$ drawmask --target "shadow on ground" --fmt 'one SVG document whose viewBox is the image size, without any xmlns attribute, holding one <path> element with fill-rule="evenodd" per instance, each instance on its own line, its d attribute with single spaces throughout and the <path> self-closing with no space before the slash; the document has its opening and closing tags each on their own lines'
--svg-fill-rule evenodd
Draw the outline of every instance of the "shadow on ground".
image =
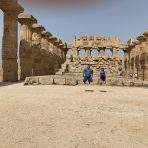
<svg viewBox="0 0 148 148">
<path fill-rule="evenodd" d="M 0 87 L 5 87 L 6 86 L 18 84 L 23 82 L 24 81 L 20 81 L 16 82 L 0 82 Z"/>
</svg>

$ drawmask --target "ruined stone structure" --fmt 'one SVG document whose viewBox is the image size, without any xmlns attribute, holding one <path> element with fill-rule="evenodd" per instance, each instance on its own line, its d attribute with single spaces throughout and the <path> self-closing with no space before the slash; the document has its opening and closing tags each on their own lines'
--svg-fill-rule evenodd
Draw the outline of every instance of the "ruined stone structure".
<svg viewBox="0 0 148 148">
<path fill-rule="evenodd" d="M 122 70 L 122 58 L 118 56 L 118 53 L 119 49 L 125 51 L 127 47 L 126 45 L 122 44 L 121 43 L 119 38 L 117 36 L 113 41 L 112 39 L 98 36 L 83 36 L 79 39 L 78 39 L 75 37 L 74 36 L 73 43 L 67 47 L 70 49 L 72 49 L 73 55 L 71 56 L 67 56 L 67 60 L 60 71 L 57 74 L 67 73 L 80 74 L 82 73 L 84 69 L 87 65 L 91 65 L 94 71 L 94 73 L 97 77 L 100 69 L 100 68 L 104 68 L 108 75 L 111 75 L 116 74 L 120 75 L 120 74 Z M 108 57 L 108 56 L 105 55 L 105 50 L 109 48 L 112 53 L 112 55 Z M 97 50 L 98 51 L 98 55 L 94 57 L 92 55 L 93 50 Z M 84 56 L 81 57 L 79 53 L 83 48 L 84 52 Z"/>
<path fill-rule="evenodd" d="M 143 35 L 137 37 L 137 40 L 130 39 L 128 42 L 128 48 L 126 52 L 125 53 L 125 69 L 127 76 L 135 76 L 136 74 L 137 78 L 137 79 L 142 80 L 148 80 L 148 32 L 144 32 Z"/>
<path fill-rule="evenodd" d="M 137 76 L 137 80 L 148 80 L 148 32 L 144 33 L 135 40 L 130 39 L 126 45 L 121 43 L 119 38 L 112 39 L 99 36 L 83 36 L 78 39 L 74 37 L 72 44 L 67 45 L 67 43 L 63 42 L 59 39 L 55 37 L 49 32 L 31 15 L 19 14 L 23 13 L 24 9 L 18 4 L 17 0 L 0 0 L 0 8 L 4 13 L 4 25 L 2 45 L 2 73 L 3 81 L 8 82 L 17 81 L 18 79 L 23 80 L 27 77 L 34 76 L 38 76 L 53 75 L 58 74 L 55 76 L 47 77 L 48 81 L 52 79 L 51 84 L 59 84 L 61 80 L 61 84 L 66 84 L 70 85 L 72 80 L 74 84 L 78 83 L 77 79 L 71 80 L 74 76 L 81 76 L 82 80 L 82 73 L 84 69 L 87 65 L 91 65 L 94 71 L 94 73 L 98 81 L 98 73 L 101 68 L 105 68 L 108 77 L 113 78 L 115 76 L 120 76 L 121 72 L 125 69 L 126 79 L 133 76 Z M 21 25 L 20 40 L 19 53 L 18 51 L 18 21 Z M 125 56 L 124 63 L 124 69 L 122 64 L 123 60 L 118 54 L 119 49 L 123 51 Z M 47 79 L 44 77 L 40 77 L 40 79 L 35 79 L 42 84 Z M 112 52 L 111 56 L 105 56 L 105 50 L 108 49 Z M 68 49 L 71 49 L 73 54 L 71 56 L 67 55 Z M 97 51 L 96 56 L 92 55 L 93 50 Z M 80 55 L 82 48 L 84 52 L 84 56 Z M 60 78 L 61 75 L 64 75 L 64 78 Z M 133 82 L 129 84 L 133 86 Z M 68 75 L 72 77 L 65 77 Z"/>
<path fill-rule="evenodd" d="M 61 40 L 53 36 L 51 33 L 47 32 L 43 26 L 37 23 L 37 20 L 31 15 L 18 15 L 23 12 L 24 9 L 17 3 L 17 0 L 0 0 L 0 8 L 4 13 L 4 26 L 2 46 L 2 55 L 3 81 L 7 82 L 12 81 L 17 81 L 18 79 L 18 68 L 19 70 L 19 78 L 22 80 L 29 76 L 37 76 L 54 74 L 58 71 L 61 66 L 61 64 L 65 62 L 66 58 L 67 50 L 67 44 L 62 42 Z M 18 53 L 17 48 L 18 50 L 18 21 L 20 22 L 21 26 L 20 41 L 19 54 L 19 61 L 17 56 Z"/>
<path fill-rule="evenodd" d="M 20 46 L 20 79 L 22 80 L 29 76 L 39 76 L 46 75 L 55 74 L 61 66 L 62 63 L 66 61 L 65 57 L 67 52 L 67 44 L 62 42 L 61 40 L 54 37 L 51 33 L 47 32 L 43 26 L 37 23 L 37 20 L 31 15 L 19 15 L 19 21 L 21 24 L 21 37 Z"/>
</svg>

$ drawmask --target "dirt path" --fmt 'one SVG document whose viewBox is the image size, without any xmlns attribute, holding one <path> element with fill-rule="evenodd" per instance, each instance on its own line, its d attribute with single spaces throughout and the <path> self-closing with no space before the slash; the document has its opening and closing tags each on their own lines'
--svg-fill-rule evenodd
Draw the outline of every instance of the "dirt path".
<svg viewBox="0 0 148 148">
<path fill-rule="evenodd" d="M 107 87 L 95 86 L 78 86 L 74 87 L 66 86 L 24 86 L 21 82 L 20 84 L 16 84 L 0 87 L 0 148 L 148 148 L 148 89 L 140 88 Z M 86 93 L 85 90 L 93 90 Z"/>
</svg>

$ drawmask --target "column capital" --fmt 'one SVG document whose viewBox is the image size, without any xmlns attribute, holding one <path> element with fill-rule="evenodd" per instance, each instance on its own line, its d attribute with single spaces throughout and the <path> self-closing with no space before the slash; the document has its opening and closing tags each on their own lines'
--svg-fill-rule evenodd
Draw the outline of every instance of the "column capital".
<svg viewBox="0 0 148 148">
<path fill-rule="evenodd" d="M 17 3 L 17 0 L 0 0 L 0 10 L 1 8 L 3 12 L 6 13 L 10 11 L 16 12 L 18 14 L 23 13 L 24 9 L 21 5 Z"/>
<path fill-rule="evenodd" d="M 18 20 L 21 24 L 25 23 L 30 24 L 37 24 L 37 19 L 32 16 L 33 15 L 27 14 L 21 14 L 18 16 Z"/>
<path fill-rule="evenodd" d="M 49 38 L 49 43 L 50 41 L 53 45 L 57 39 L 56 37 L 52 36 L 50 37 Z"/>
<path fill-rule="evenodd" d="M 48 39 L 49 39 L 50 36 L 51 38 L 52 34 L 47 31 L 43 31 L 41 32 L 42 36 L 43 37 L 44 37 Z"/>
<path fill-rule="evenodd" d="M 141 42 L 146 41 L 146 39 L 144 35 L 141 35 L 137 37 L 137 40 Z"/>
<path fill-rule="evenodd" d="M 41 32 L 45 30 L 45 29 L 42 25 L 38 24 L 33 24 L 32 26 L 33 30 L 37 30 Z"/>
<path fill-rule="evenodd" d="M 42 31 L 46 30 L 45 29 L 42 25 L 38 24 L 33 24 L 32 27 L 33 32 L 32 33 L 32 45 L 40 45 L 42 36 L 42 33 L 41 35 Z"/>
</svg>

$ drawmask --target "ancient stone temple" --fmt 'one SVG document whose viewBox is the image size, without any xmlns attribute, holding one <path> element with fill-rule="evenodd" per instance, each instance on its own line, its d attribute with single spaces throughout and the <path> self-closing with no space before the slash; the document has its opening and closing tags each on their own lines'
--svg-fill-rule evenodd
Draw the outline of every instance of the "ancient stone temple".
<svg viewBox="0 0 148 148">
<path fill-rule="evenodd" d="M 98 76 L 98 72 L 99 72 L 101 68 L 104 68 L 108 76 L 116 75 L 120 75 L 123 69 L 122 60 L 123 60 L 122 57 L 119 57 L 118 54 L 119 49 L 125 51 L 127 47 L 127 46 L 121 43 L 119 38 L 117 36 L 113 41 L 112 39 L 99 36 L 83 36 L 79 39 L 78 39 L 75 37 L 74 36 L 73 43 L 68 46 L 69 49 L 72 49 L 72 53 L 74 53 L 70 56 L 67 56 L 67 59 L 63 67 L 57 74 L 60 74 L 69 73 L 78 75 L 81 74 L 81 76 L 84 69 L 87 65 L 89 65 L 93 68 L 94 72 L 95 75 Z M 110 56 L 106 56 L 105 54 L 105 50 L 108 49 L 110 50 L 112 54 Z M 92 55 L 93 50 L 95 50 L 97 55 L 95 56 Z M 83 48 L 83 56 L 79 54 L 82 51 Z"/>
<path fill-rule="evenodd" d="M 60 39 L 52 35 L 52 33 L 48 32 L 44 26 L 38 23 L 36 18 L 29 14 L 23 14 L 24 8 L 18 4 L 17 0 L 0 0 L 0 8 L 4 13 L 3 28 L 2 51 L 2 76 L 4 82 L 15 82 L 19 80 L 25 80 L 26 77 L 39 76 L 47 76 L 52 75 L 46 78 L 52 83 L 60 84 L 58 81 L 62 81 L 62 84 L 71 84 L 72 80 L 68 80 L 72 78 L 67 77 L 62 80 L 62 76 L 70 76 L 79 78 L 79 75 L 83 80 L 82 74 L 85 67 L 89 65 L 93 68 L 94 72 L 94 76 L 98 79 L 98 73 L 102 67 L 106 72 L 108 78 L 121 78 L 121 73 L 125 80 L 130 79 L 134 77 L 140 81 L 144 81 L 148 80 L 148 32 L 144 32 L 142 36 L 141 34 L 136 40 L 130 39 L 126 44 L 122 44 L 118 36 L 114 39 L 98 36 L 83 36 L 79 38 L 74 37 L 72 43 L 68 44 Z M 124 53 L 124 59 L 118 55 L 120 49 Z M 18 35 L 18 21 L 21 26 L 20 35 Z M 111 54 L 109 55 L 106 54 L 106 50 L 109 50 Z M 20 37 L 19 49 L 18 46 L 18 36 Z M 72 51 L 70 55 L 67 55 L 68 51 Z M 42 82 L 46 80 L 41 78 Z M 76 80 L 74 84 L 77 84 Z"/>
<path fill-rule="evenodd" d="M 27 77 L 32 76 L 39 76 L 55 74 L 60 68 L 62 63 L 64 63 L 66 59 L 67 49 L 67 44 L 63 42 L 59 39 L 55 37 L 49 32 L 40 24 L 38 24 L 36 19 L 31 15 L 27 15 L 21 14 L 18 19 L 21 24 L 20 44 L 19 61 L 20 75 L 20 79 L 23 80 Z"/>
</svg>

